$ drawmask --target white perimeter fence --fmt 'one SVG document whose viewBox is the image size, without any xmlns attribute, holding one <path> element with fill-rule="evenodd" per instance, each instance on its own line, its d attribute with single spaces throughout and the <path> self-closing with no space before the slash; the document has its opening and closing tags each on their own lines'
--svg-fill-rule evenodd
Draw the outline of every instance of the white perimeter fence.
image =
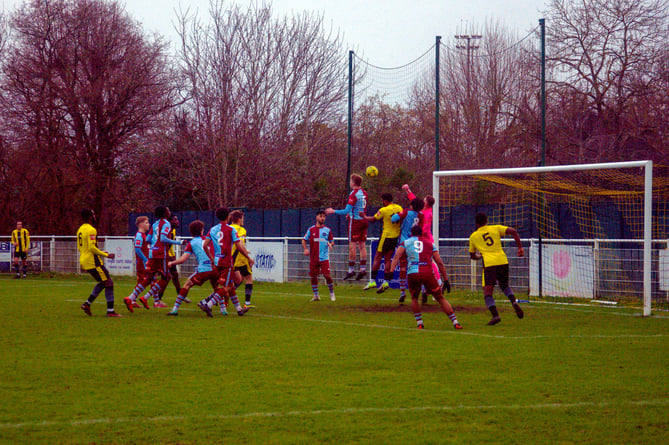
<svg viewBox="0 0 669 445">
<path fill-rule="evenodd" d="M 643 296 L 643 240 L 542 240 L 543 269 L 540 273 L 545 296 L 574 297 L 607 300 L 641 300 Z M 264 238 L 248 237 L 247 246 L 255 261 L 253 272 L 255 281 L 287 282 L 308 280 L 308 258 L 304 255 L 299 237 L 282 237 Z M 76 237 L 31 236 L 31 246 L 28 256 L 30 272 L 83 273 L 79 265 Z M 470 261 L 468 250 L 468 239 L 446 239 L 440 239 L 440 254 L 446 264 L 452 287 L 474 291 L 481 288 L 481 262 Z M 505 250 L 509 259 L 511 284 L 517 294 L 538 295 L 538 260 L 539 245 L 536 239 L 523 239 L 526 255 L 521 258 L 516 256 L 515 244 L 512 239 L 505 239 Z M 100 237 L 99 248 L 116 253 L 116 260 L 104 260 L 112 276 L 126 275 L 135 276 L 135 261 L 132 237 Z M 652 260 L 652 302 L 669 301 L 669 252 L 667 240 L 653 241 Z M 340 282 L 348 268 L 348 244 L 345 238 L 337 238 L 330 255 L 333 278 Z M 8 237 L 0 237 L 0 272 L 11 272 L 11 246 Z M 194 271 L 194 258 L 179 266 L 182 277 Z M 368 270 L 371 269 L 371 247 L 368 242 Z M 175 246 L 177 255 L 181 254 L 181 246 Z M 360 265 L 356 259 L 356 269 Z"/>
</svg>

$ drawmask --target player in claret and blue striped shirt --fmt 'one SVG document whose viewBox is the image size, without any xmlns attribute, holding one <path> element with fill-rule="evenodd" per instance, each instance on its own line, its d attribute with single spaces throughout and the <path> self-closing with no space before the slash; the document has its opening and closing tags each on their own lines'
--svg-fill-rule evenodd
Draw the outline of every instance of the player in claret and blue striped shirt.
<svg viewBox="0 0 669 445">
<path fill-rule="evenodd" d="M 185 262 L 191 255 L 195 256 L 198 264 L 195 272 L 191 274 L 179 292 L 172 311 L 167 314 L 173 316 L 178 315 L 178 311 L 180 304 L 186 300 L 190 288 L 196 285 L 199 286 L 209 281 L 215 291 L 219 277 L 218 271 L 213 265 L 213 253 L 206 250 L 204 246 L 205 239 L 203 235 L 204 227 L 204 223 L 198 219 L 189 224 L 189 230 L 193 238 L 186 246 L 184 252 L 180 258 L 173 260 L 168 263 L 168 267 L 172 267 Z"/>
<path fill-rule="evenodd" d="M 249 267 L 253 267 L 254 261 L 240 239 L 235 229 L 226 223 L 230 212 L 228 208 L 222 207 L 216 210 L 216 216 L 220 223 L 211 228 L 204 242 L 203 246 L 207 251 L 212 245 L 214 264 L 219 273 L 219 278 L 216 291 L 205 299 L 198 303 L 198 307 L 212 318 L 211 310 L 214 304 L 218 304 L 222 314 L 227 315 L 225 300 L 229 298 L 235 307 L 239 316 L 242 316 L 249 311 L 249 307 L 242 307 L 237 297 L 234 282 L 234 260 L 232 254 L 233 247 L 248 260 Z"/>
<path fill-rule="evenodd" d="M 423 222 L 424 216 L 422 212 L 424 206 L 424 202 L 418 198 L 414 198 L 411 202 L 411 208 L 405 208 L 402 212 L 392 215 L 391 221 L 395 223 L 401 221 L 400 234 L 400 243 L 411 237 L 411 229 L 415 226 L 423 227 Z M 407 282 L 407 263 L 404 257 L 400 259 L 400 289 L 401 291 L 399 300 L 400 304 L 404 302 L 406 296 Z"/>
<path fill-rule="evenodd" d="M 149 249 L 149 242 L 148 235 L 151 225 L 147 216 L 139 216 L 136 220 L 136 225 L 138 229 L 134 239 L 134 249 L 136 257 L 136 265 L 137 283 L 140 283 L 144 278 L 146 271 L 146 266 L 148 261 Z"/>
<path fill-rule="evenodd" d="M 332 214 L 346 216 L 348 224 L 349 253 L 348 272 L 344 278 L 346 280 L 353 278 L 360 280 L 367 276 L 367 251 L 365 246 L 367 238 L 368 221 L 360 215 L 366 213 L 367 201 L 367 194 L 362 187 L 362 176 L 353 173 L 350 177 L 350 185 L 352 189 L 348 197 L 346 207 L 342 209 L 337 210 L 330 208 L 325 209 L 326 216 Z M 360 268 L 356 276 L 355 270 L 356 248 L 359 250 L 360 258 Z"/>
<path fill-rule="evenodd" d="M 409 289 L 412 301 L 412 308 L 418 329 L 424 329 L 420 304 L 418 298 L 423 285 L 429 294 L 431 294 L 440 305 L 443 311 L 450 319 L 455 329 L 462 329 L 449 302 L 443 296 L 443 290 L 450 292 L 450 285 L 445 267 L 436 247 L 426 238 L 422 236 L 422 227 L 414 226 L 411 230 L 410 237 L 401 243 L 392 262 L 391 271 L 395 269 L 401 257 L 406 256 L 408 264 L 407 275 Z M 439 285 L 433 273 L 431 263 L 434 259 L 444 279 L 443 289 Z"/>
<path fill-rule="evenodd" d="M 331 301 L 335 301 L 334 286 L 330 271 L 329 251 L 334 244 L 334 238 L 331 229 L 325 225 L 326 215 L 325 210 L 318 210 L 316 217 L 316 224 L 310 227 L 302 240 L 302 245 L 304 250 L 304 254 L 310 257 L 309 271 L 311 279 L 311 283 L 314 296 L 312 301 L 319 301 L 318 280 L 318 275 L 322 273 L 326 281 L 330 294 Z"/>
<path fill-rule="evenodd" d="M 154 298 L 154 307 L 166 307 L 166 305 L 159 300 L 160 291 L 166 287 L 169 279 L 171 278 L 167 264 L 167 249 L 170 244 L 180 244 L 180 242 L 169 238 L 171 227 L 169 220 L 170 216 L 169 208 L 162 206 L 158 206 L 155 210 L 154 215 L 156 219 L 151 228 L 150 235 L 150 243 L 149 256 L 146 267 L 146 272 L 142 281 L 136 285 L 131 294 L 124 299 L 126 306 L 130 312 L 134 312 L 134 304 L 138 298 L 146 309 L 150 309 L 146 297 L 139 297 L 142 291 L 153 282 L 148 296 Z M 155 275 L 161 276 L 159 280 L 153 283 Z"/>
</svg>

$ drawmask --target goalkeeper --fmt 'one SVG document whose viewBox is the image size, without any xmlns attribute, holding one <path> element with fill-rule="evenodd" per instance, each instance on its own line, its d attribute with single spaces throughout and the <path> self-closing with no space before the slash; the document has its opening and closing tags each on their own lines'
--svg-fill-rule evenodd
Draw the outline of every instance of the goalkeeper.
<svg viewBox="0 0 669 445">
<path fill-rule="evenodd" d="M 524 314 L 514 295 L 512 290 L 509 286 L 509 268 L 508 259 L 502 247 L 501 238 L 507 235 L 512 236 L 516 243 L 518 257 L 524 257 L 524 251 L 518 233 L 514 228 L 501 225 L 488 225 L 487 215 L 483 213 L 477 213 L 475 221 L 478 229 L 469 236 L 469 251 L 471 259 L 476 260 L 483 259 L 483 290 L 485 302 L 488 309 L 492 315 L 492 319 L 486 324 L 495 325 L 501 321 L 493 295 L 494 285 L 497 284 L 512 304 L 518 318 L 523 318 Z"/>
</svg>

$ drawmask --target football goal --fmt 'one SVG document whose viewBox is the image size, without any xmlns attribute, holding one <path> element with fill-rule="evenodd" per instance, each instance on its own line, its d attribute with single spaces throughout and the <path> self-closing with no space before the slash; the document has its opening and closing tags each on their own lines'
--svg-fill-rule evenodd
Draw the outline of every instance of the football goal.
<svg viewBox="0 0 669 445">
<path fill-rule="evenodd" d="M 505 248 L 512 270 L 512 286 L 531 297 L 558 299 L 567 302 L 590 300 L 606 304 L 642 305 L 644 317 L 650 315 L 653 300 L 666 305 L 669 288 L 669 258 L 667 246 L 667 199 L 669 195 L 669 179 L 665 168 L 655 167 L 656 178 L 652 161 L 627 162 L 476 170 L 433 171 L 433 194 L 438 207 L 433 223 L 433 232 L 438 243 L 447 244 L 450 240 L 467 238 L 475 230 L 474 217 L 477 212 L 486 212 L 490 224 L 500 224 L 517 228 L 525 247 L 525 259 L 516 259 L 512 242 Z M 480 265 L 472 262 L 469 266 L 480 284 Z"/>
</svg>

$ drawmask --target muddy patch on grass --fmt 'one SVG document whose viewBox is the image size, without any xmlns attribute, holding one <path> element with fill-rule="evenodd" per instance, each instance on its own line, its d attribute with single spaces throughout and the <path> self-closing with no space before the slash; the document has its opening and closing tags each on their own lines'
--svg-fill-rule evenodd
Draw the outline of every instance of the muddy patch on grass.
<svg viewBox="0 0 669 445">
<path fill-rule="evenodd" d="M 382 306 L 381 305 L 375 306 L 367 306 L 359 307 L 358 309 L 364 312 L 379 313 L 386 313 L 407 312 L 411 313 L 411 305 L 409 302 L 404 304 L 398 304 Z M 461 313 L 479 313 L 488 312 L 485 307 L 457 306 L 452 306 L 456 314 Z M 441 307 L 436 302 L 432 302 L 432 304 L 426 304 L 422 305 L 421 312 L 423 313 L 442 312 Z"/>
</svg>

